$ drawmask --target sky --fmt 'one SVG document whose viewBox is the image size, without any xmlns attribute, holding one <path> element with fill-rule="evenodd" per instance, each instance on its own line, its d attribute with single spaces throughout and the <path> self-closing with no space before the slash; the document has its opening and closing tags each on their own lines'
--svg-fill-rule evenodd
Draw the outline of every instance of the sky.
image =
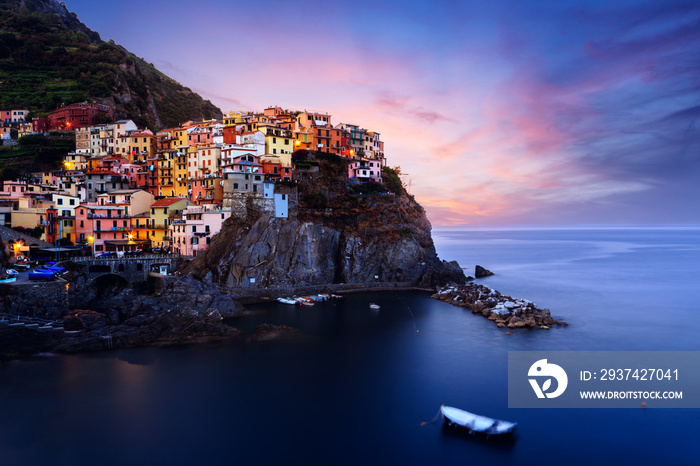
<svg viewBox="0 0 700 466">
<path fill-rule="evenodd" d="M 333 123 L 353 123 L 381 134 L 389 167 L 400 167 L 410 191 L 425 208 L 432 225 L 700 225 L 700 4 L 696 1 L 656 0 L 582 1 L 507 0 L 357 1 L 349 2 L 266 0 L 249 1 L 213 0 L 122 0 L 118 3 L 89 0 L 65 0 L 68 9 L 105 40 L 112 39 L 226 111 L 260 111 L 269 106 L 330 113 Z"/>
</svg>

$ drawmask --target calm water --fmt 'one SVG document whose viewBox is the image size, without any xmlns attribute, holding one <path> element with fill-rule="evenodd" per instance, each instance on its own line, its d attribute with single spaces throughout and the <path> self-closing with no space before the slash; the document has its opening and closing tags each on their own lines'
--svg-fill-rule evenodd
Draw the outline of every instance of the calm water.
<svg viewBox="0 0 700 466">
<path fill-rule="evenodd" d="M 44 357 L 0 366 L 0 465 L 95 465 L 362 464 L 698 464 L 700 410 L 607 409 L 603 410 L 516 410 L 507 408 L 507 351 L 516 350 L 700 350 L 700 229 L 506 230 L 437 230 L 434 235 L 441 258 L 456 259 L 471 272 L 477 263 L 498 274 L 480 282 L 513 296 L 531 299 L 571 324 L 569 328 L 546 331 L 521 331 L 508 336 L 489 321 L 420 293 L 384 293 L 357 295 L 341 301 L 300 309 L 278 304 L 253 306 L 260 314 L 236 322 L 249 332 L 259 322 L 283 323 L 301 329 L 301 335 L 288 340 L 250 344 L 232 343 L 160 349 L 150 348 L 88 355 Z M 513 445 L 502 445 L 444 432 L 439 423 L 419 426 L 435 417 L 440 401 L 491 416 L 519 422 L 519 438 Z M 379 312 L 368 309 L 370 301 L 383 306 Z"/>
</svg>

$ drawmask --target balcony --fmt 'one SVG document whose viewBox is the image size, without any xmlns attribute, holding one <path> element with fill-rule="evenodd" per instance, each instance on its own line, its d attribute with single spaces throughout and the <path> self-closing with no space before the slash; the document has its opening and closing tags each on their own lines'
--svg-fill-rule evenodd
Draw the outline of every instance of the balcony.
<svg viewBox="0 0 700 466">
<path fill-rule="evenodd" d="M 87 219 L 130 219 L 130 216 L 126 215 L 119 214 L 115 214 L 110 216 L 102 214 L 94 214 L 88 213 L 87 215 Z"/>
</svg>

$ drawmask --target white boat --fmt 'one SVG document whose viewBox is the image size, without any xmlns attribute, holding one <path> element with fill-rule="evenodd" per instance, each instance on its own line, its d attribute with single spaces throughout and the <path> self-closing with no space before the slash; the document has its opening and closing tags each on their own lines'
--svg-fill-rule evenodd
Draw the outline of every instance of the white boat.
<svg viewBox="0 0 700 466">
<path fill-rule="evenodd" d="M 370 309 L 377 310 L 381 309 L 380 308 L 379 304 L 371 303 L 369 305 Z"/>
<path fill-rule="evenodd" d="M 1 275 L 0 276 L 0 283 L 8 283 L 15 282 L 19 273 L 15 270 L 13 269 L 8 269 Z"/>
<path fill-rule="evenodd" d="M 512 433 L 517 423 L 495 419 L 484 416 L 474 414 L 457 408 L 441 405 L 441 413 L 446 423 L 451 426 L 456 426 L 465 428 L 474 433 L 483 433 L 487 435 L 500 435 Z"/>
<path fill-rule="evenodd" d="M 308 306 L 312 306 L 315 304 L 314 303 L 312 299 L 308 297 L 298 297 L 294 299 L 299 303 L 299 304 Z"/>
<path fill-rule="evenodd" d="M 285 304 L 295 305 L 299 304 L 296 300 L 289 298 L 280 297 L 276 299 L 278 301 Z"/>
</svg>

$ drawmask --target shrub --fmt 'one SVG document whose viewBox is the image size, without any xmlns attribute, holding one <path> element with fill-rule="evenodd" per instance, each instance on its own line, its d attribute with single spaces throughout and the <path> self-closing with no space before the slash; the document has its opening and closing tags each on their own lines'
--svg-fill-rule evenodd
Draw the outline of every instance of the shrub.
<svg viewBox="0 0 700 466">
<path fill-rule="evenodd" d="M 384 184 L 389 191 L 397 195 L 403 194 L 404 190 L 403 184 L 399 176 L 400 172 L 400 168 L 393 169 L 389 167 L 382 167 L 382 175 Z"/>
<path fill-rule="evenodd" d="M 384 194 L 388 193 L 389 191 L 386 186 L 380 183 L 372 182 L 367 182 L 369 183 L 351 184 L 348 189 L 350 194 L 359 195 Z"/>
<path fill-rule="evenodd" d="M 318 209 L 322 209 L 326 208 L 328 204 L 328 200 L 327 196 L 319 192 L 315 192 L 304 196 L 303 200 L 305 204 L 311 208 Z"/>
</svg>

